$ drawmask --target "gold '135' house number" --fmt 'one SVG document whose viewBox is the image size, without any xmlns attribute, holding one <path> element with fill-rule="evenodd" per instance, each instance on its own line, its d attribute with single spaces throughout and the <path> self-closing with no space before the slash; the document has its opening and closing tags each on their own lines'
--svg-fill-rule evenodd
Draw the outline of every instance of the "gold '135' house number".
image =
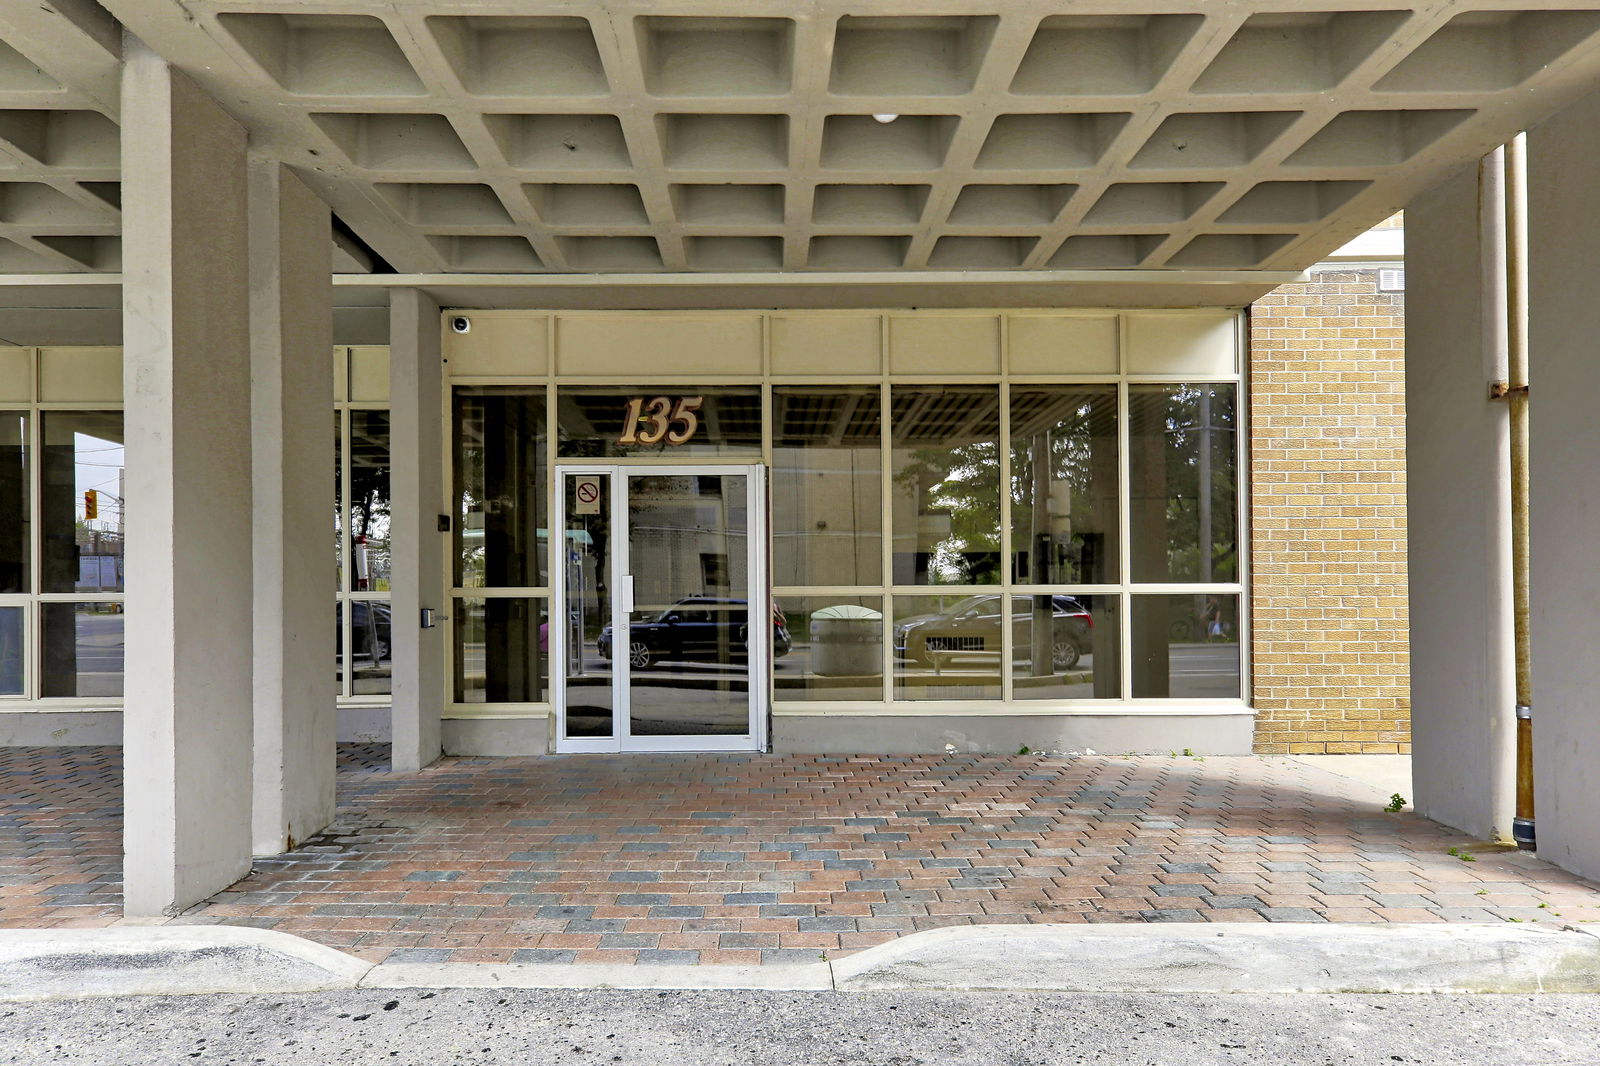
<svg viewBox="0 0 1600 1066">
<path fill-rule="evenodd" d="M 616 443 L 622 445 L 654 445 L 663 442 L 675 446 L 687 443 L 698 431 L 700 421 L 696 413 L 704 403 L 704 396 L 671 397 L 657 396 L 652 398 L 635 397 L 627 401 L 623 418 L 623 429 Z"/>
</svg>

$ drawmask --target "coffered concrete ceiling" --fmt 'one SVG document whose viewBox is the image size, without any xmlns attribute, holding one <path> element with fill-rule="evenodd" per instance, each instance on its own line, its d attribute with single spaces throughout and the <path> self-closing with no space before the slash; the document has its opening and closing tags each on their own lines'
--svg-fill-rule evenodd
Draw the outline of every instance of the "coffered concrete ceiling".
<svg viewBox="0 0 1600 1066">
<path fill-rule="evenodd" d="M 1385 217 L 1452 167 L 1470 161 L 1600 81 L 1600 3 L 1322 2 L 973 2 L 878 0 L 753 5 L 744 0 L 569 2 L 526 0 L 130 0 L 17 0 L 0 8 L 0 272 L 116 271 L 118 263 L 117 24 L 123 25 L 194 77 L 250 129 L 253 146 L 299 167 L 364 243 L 401 274 L 539 274 L 976 272 L 1301 270 Z"/>
</svg>

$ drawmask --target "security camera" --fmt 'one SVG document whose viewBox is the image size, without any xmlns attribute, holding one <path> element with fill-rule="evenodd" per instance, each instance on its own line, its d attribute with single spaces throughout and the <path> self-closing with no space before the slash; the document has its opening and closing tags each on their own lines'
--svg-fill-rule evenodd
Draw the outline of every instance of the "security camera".
<svg viewBox="0 0 1600 1066">
<path fill-rule="evenodd" d="M 471 331 L 471 322 L 469 318 L 465 316 L 456 316 L 451 319 L 451 327 L 453 331 L 459 334 L 465 334 Z"/>
</svg>

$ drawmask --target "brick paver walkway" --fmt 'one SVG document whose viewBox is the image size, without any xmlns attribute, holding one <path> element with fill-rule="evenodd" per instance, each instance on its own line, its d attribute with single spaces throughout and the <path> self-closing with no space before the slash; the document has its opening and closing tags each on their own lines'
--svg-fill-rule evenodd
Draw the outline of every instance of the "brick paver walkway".
<svg viewBox="0 0 1600 1066">
<path fill-rule="evenodd" d="M 390 775 L 381 748 L 341 748 L 340 817 L 330 832 L 289 855 L 258 861 L 254 873 L 180 921 L 246 924 L 291 932 L 377 960 L 475 962 L 791 962 L 848 953 L 913 931 L 955 924 L 1136 921 L 1600 921 L 1600 888 L 1523 854 L 1487 847 L 1411 814 L 1387 815 L 1366 786 L 1295 761 L 1269 758 L 609 756 L 447 760 L 419 774 Z M 118 917 L 119 778 L 115 748 L 0 750 L 0 925 L 106 924 Z"/>
</svg>

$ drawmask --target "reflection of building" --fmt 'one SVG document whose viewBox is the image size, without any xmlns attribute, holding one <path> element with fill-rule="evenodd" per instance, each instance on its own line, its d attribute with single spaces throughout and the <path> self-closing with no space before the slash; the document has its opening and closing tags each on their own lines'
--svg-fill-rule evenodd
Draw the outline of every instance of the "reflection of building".
<svg viewBox="0 0 1600 1066">
<path fill-rule="evenodd" d="M 630 526 L 629 550 L 635 576 L 634 603 L 637 612 L 657 612 L 684 594 L 725 596 L 748 589 L 747 552 L 743 531 L 749 527 L 744 510 L 745 488 L 742 481 L 676 476 L 651 479 L 630 498 L 636 512 Z"/>
</svg>

